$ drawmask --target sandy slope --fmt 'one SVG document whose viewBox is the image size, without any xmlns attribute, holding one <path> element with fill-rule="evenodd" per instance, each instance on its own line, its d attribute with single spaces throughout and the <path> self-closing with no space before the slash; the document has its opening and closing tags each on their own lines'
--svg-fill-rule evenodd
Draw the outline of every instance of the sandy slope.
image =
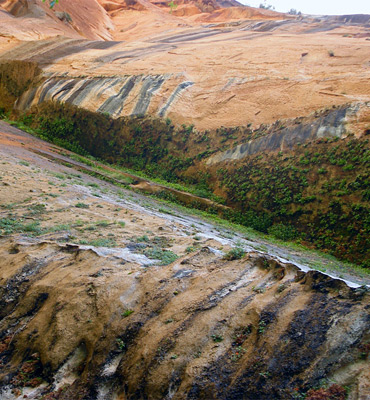
<svg viewBox="0 0 370 400">
<path fill-rule="evenodd" d="M 221 126 L 269 123 L 275 120 L 305 115 L 319 109 L 349 102 L 370 100 L 370 43 L 367 39 L 370 34 L 366 24 L 338 21 L 334 18 L 304 18 L 300 20 L 276 13 L 246 8 L 231 7 L 197 15 L 180 17 L 169 13 L 168 9 L 146 2 L 121 3 L 119 8 L 107 12 L 101 7 L 96 11 L 88 5 L 81 14 L 78 2 L 66 0 L 54 10 L 67 10 L 72 18 L 72 23 L 57 20 L 55 11 L 45 10 L 37 3 L 47 14 L 36 18 L 25 15 L 17 18 L 4 12 L 0 13 L 3 22 L 0 30 L 7 39 L 0 40 L 0 59 L 32 59 L 41 63 L 46 74 L 77 76 L 163 76 L 167 82 L 154 92 L 147 112 L 157 115 L 180 82 L 193 82 L 192 86 L 185 90 L 167 110 L 165 115 L 178 123 L 195 124 L 198 129 L 210 129 Z M 81 42 L 71 50 L 61 51 L 66 42 L 62 38 L 54 57 L 48 48 L 47 53 L 37 46 L 22 47 L 21 54 L 17 51 L 19 40 L 41 39 L 60 34 L 75 38 L 81 35 L 86 38 L 113 38 L 116 42 L 98 47 Z M 90 96 L 88 108 L 94 109 L 96 101 Z M 129 115 L 132 111 L 128 106 L 123 113 Z"/>
</svg>

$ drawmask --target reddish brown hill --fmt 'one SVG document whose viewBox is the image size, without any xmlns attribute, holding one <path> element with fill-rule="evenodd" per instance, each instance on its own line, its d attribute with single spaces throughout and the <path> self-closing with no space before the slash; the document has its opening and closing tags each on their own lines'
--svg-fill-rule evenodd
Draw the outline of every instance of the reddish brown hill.
<svg viewBox="0 0 370 400">
<path fill-rule="evenodd" d="M 0 36 L 13 37 L 23 40 L 36 40 L 59 35 L 69 37 L 81 37 L 90 39 L 109 40 L 112 38 L 109 31 L 113 29 L 112 23 L 105 11 L 96 0 L 64 0 L 52 9 L 45 3 L 40 0 L 31 0 L 31 1 L 19 0 L 13 1 L 5 0 L 0 1 L 0 19 L 1 23 Z"/>
</svg>

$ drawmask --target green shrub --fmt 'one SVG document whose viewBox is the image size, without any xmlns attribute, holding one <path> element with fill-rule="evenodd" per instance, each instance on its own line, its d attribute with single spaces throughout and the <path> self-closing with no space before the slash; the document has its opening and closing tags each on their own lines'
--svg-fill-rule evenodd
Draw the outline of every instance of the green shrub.
<svg viewBox="0 0 370 400">
<path fill-rule="evenodd" d="M 226 260 L 230 261 L 240 259 L 244 257 L 245 253 L 244 249 L 243 249 L 240 247 L 236 247 L 232 249 L 229 252 L 225 254 L 223 258 Z"/>
<path fill-rule="evenodd" d="M 211 335 L 212 340 L 217 343 L 220 342 L 222 342 L 224 339 L 222 335 L 216 334 L 212 334 L 214 335 Z"/>
<path fill-rule="evenodd" d="M 166 250 L 161 249 L 157 247 L 152 248 L 148 249 L 143 253 L 149 258 L 152 259 L 160 260 L 159 261 L 158 265 L 163 266 L 170 264 L 175 261 L 178 257 L 174 252 Z"/>
<path fill-rule="evenodd" d="M 121 314 L 121 315 L 126 318 L 127 317 L 131 315 L 134 311 L 135 310 L 127 309 Z"/>
<path fill-rule="evenodd" d="M 278 239 L 285 241 L 292 240 L 296 238 L 297 237 L 297 233 L 294 227 L 289 225 L 285 225 L 281 223 L 277 224 L 275 224 L 268 229 L 268 233 Z"/>
<path fill-rule="evenodd" d="M 81 202 L 79 202 L 75 204 L 75 207 L 79 208 L 88 209 L 89 207 L 90 206 L 86 204 Z"/>
<path fill-rule="evenodd" d="M 146 235 L 142 235 L 144 236 L 137 237 L 136 240 L 138 242 L 143 242 L 148 243 L 150 240 L 148 236 Z"/>
</svg>

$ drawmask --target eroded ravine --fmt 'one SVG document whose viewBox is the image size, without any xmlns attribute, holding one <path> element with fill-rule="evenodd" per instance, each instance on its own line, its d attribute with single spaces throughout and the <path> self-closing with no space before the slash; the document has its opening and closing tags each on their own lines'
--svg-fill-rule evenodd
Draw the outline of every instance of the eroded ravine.
<svg viewBox="0 0 370 400">
<path fill-rule="evenodd" d="M 165 206 L 160 206 L 148 199 L 142 204 L 137 193 L 131 193 L 123 198 L 105 190 L 98 193 L 99 198 L 116 207 L 124 207 L 140 214 L 159 218 L 169 224 L 176 227 L 176 234 L 185 237 L 191 232 L 204 240 L 215 240 L 223 246 L 235 246 L 241 244 L 245 250 L 263 254 L 267 253 L 278 261 L 294 263 L 297 267 L 306 272 L 316 265 L 325 269 L 325 273 L 337 279 L 344 280 L 350 287 L 357 287 L 365 284 L 370 286 L 370 280 L 366 275 L 360 276 L 346 272 L 345 263 L 338 271 L 333 268 L 335 264 L 340 267 L 342 262 L 334 259 L 334 264 L 329 259 L 322 257 L 318 254 L 301 251 L 291 248 L 287 244 L 283 247 L 272 243 L 262 237 L 257 237 L 251 232 L 244 234 L 231 228 L 228 229 L 197 217 L 182 210 L 182 214 Z M 46 160 L 48 167 L 53 164 L 54 168 L 69 171 L 68 166 L 82 173 L 86 173 L 119 185 L 125 183 L 121 180 L 116 179 L 104 174 L 104 170 L 110 170 L 109 166 L 96 162 L 96 165 L 101 166 L 102 173 L 69 157 L 72 153 L 64 151 L 5 123 L 0 122 L 0 128 L 3 132 L 1 136 L 1 143 L 9 148 L 16 148 L 20 153 L 19 144 L 26 146 L 27 150 L 19 154 L 39 164 L 42 159 L 41 166 Z M 178 194 L 178 199 L 191 205 L 191 201 L 203 202 L 207 206 L 216 206 L 222 209 L 226 207 L 214 203 L 208 199 L 198 197 L 190 193 L 179 191 L 131 174 L 122 172 L 122 175 L 134 180 L 131 186 L 134 190 L 150 194 L 165 190 L 172 194 Z M 81 185 L 81 181 L 76 181 L 78 194 L 85 196 L 97 195 L 94 184 L 90 187 Z"/>
<path fill-rule="evenodd" d="M 351 288 L 339 279 L 334 279 L 318 271 L 303 272 L 294 263 L 294 257 L 285 249 L 279 254 L 276 246 L 255 250 L 256 246 L 268 245 L 244 240 L 240 234 L 215 226 L 194 216 L 180 215 L 180 211 L 137 194 L 118 190 L 112 185 L 51 161 L 30 150 L 30 142 L 35 141 L 41 149 L 51 151 L 53 147 L 23 133 L 23 136 L 1 136 L 1 219 L 9 233 L 0 239 L 1 303 L 1 396 L 5 399 L 31 398 L 60 399 L 214 399 L 290 399 L 298 393 L 302 395 L 325 379 L 350 389 L 350 399 L 365 399 L 369 394 L 369 295 L 366 287 Z M 244 257 L 228 260 L 224 257 L 236 242 L 248 252 Z M 172 255 L 180 256 L 167 265 L 153 265 L 154 258 Z"/>
</svg>

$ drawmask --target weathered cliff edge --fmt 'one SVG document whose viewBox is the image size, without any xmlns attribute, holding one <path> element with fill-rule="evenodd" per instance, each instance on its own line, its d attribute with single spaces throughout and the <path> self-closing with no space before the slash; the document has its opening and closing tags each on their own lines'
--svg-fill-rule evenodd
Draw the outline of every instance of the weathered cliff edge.
<svg viewBox="0 0 370 400">
<path fill-rule="evenodd" d="M 225 261 L 218 252 L 207 246 L 168 266 L 141 269 L 134 263 L 113 257 L 102 257 L 90 250 L 47 242 L 36 243 L 1 239 L 1 366 L 2 398 L 16 398 L 17 388 L 30 386 L 37 380 L 36 389 L 27 388 L 25 393 L 58 393 L 60 399 L 201 399 L 292 399 L 295 393 L 302 393 L 315 386 L 324 378 L 351 388 L 350 399 L 366 399 L 369 394 L 369 364 L 367 359 L 370 327 L 369 295 L 364 288 L 350 289 L 344 283 L 314 271 L 303 273 L 292 265 L 280 263 L 269 257 L 251 253 L 243 260 Z M 22 380 L 28 364 L 26 381 Z M 134 311 L 127 316 L 127 309 Z"/>
<path fill-rule="evenodd" d="M 218 153 L 208 158 L 206 164 L 210 165 L 225 161 L 239 160 L 257 153 L 269 151 L 288 151 L 298 144 L 302 144 L 311 141 L 322 138 L 342 138 L 351 133 L 350 120 L 354 118 L 357 112 L 361 107 L 370 113 L 370 105 L 366 104 L 357 104 L 350 106 L 346 106 L 335 109 L 304 123 L 297 121 L 297 125 L 292 124 L 288 127 L 274 130 L 269 134 L 249 141 L 224 152 Z"/>
<path fill-rule="evenodd" d="M 184 81 L 184 77 L 167 75 L 142 75 L 122 77 L 92 78 L 80 78 L 70 79 L 63 77 L 53 77 L 46 80 L 38 87 L 33 88 L 26 92 L 16 103 L 16 109 L 22 111 L 26 111 L 31 107 L 42 103 L 46 101 L 56 101 L 63 102 L 85 108 L 90 110 L 108 114 L 115 118 L 127 115 L 143 115 L 147 113 L 153 96 L 164 86 L 170 86 L 176 84 L 174 88 L 164 100 L 163 104 L 155 110 L 151 110 L 154 114 L 163 117 L 170 106 L 177 100 L 181 93 L 194 83 L 189 81 Z M 169 84 L 165 85 L 167 80 L 172 80 Z"/>
<path fill-rule="evenodd" d="M 105 112 L 115 117 L 143 114 L 168 118 L 177 124 L 192 124 L 200 130 L 247 125 L 271 124 L 278 119 L 290 119 L 307 115 L 317 110 L 350 103 L 369 101 L 368 37 L 369 33 L 368 16 L 326 17 L 304 17 L 300 19 L 286 15 L 278 15 L 279 20 L 262 18 L 255 20 L 240 16 L 234 20 L 232 15 L 220 22 L 203 24 L 184 17 L 176 17 L 158 7 L 156 18 L 148 11 L 121 10 L 117 15 L 123 25 L 108 32 L 119 37 L 109 41 L 87 40 L 81 37 L 57 35 L 41 36 L 42 40 L 19 40 L 14 38 L 0 43 L 0 63 L 17 60 L 37 63 L 42 70 L 43 81 L 17 102 L 21 111 L 47 100 L 60 101 L 80 106 L 92 111 Z M 236 10 L 228 7 L 227 13 Z"/>
</svg>

